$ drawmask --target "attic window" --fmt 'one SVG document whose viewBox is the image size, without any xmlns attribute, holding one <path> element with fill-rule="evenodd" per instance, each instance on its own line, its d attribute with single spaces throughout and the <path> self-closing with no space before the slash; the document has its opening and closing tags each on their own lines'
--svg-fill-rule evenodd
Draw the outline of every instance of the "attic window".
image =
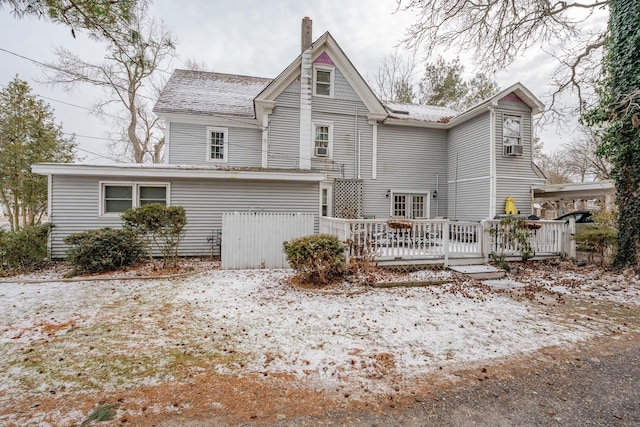
<svg viewBox="0 0 640 427">
<path fill-rule="evenodd" d="M 320 65 L 314 65 L 313 85 L 313 89 L 314 95 L 318 96 L 333 97 L 333 91 L 334 73 L 333 67 L 329 67 Z"/>
</svg>

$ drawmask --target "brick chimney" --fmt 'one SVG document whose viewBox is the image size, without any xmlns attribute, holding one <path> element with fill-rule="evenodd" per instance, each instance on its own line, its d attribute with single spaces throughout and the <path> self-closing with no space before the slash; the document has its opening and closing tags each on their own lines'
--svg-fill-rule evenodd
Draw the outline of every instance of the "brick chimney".
<svg viewBox="0 0 640 427">
<path fill-rule="evenodd" d="M 304 17 L 302 21 L 301 30 L 301 51 L 303 52 L 312 45 L 312 20 L 308 17 Z"/>
</svg>

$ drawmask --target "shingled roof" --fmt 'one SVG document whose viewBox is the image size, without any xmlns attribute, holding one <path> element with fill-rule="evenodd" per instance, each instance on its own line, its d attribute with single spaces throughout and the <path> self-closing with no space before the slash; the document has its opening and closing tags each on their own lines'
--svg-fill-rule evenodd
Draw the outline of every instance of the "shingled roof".
<svg viewBox="0 0 640 427">
<path fill-rule="evenodd" d="M 204 115 L 221 115 L 248 118 L 254 118 L 254 109 L 253 100 L 273 79 L 237 75 L 176 69 L 167 83 L 156 104 L 153 111 L 157 113 L 189 114 Z"/>
</svg>

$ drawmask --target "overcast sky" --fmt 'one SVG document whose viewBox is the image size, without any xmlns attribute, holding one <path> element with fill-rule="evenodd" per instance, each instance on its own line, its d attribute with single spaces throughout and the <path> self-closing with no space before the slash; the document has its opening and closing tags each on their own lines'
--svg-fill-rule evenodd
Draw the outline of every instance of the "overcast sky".
<svg viewBox="0 0 640 427">
<path fill-rule="evenodd" d="M 320 1 L 296 0 L 242 0 L 238 1 L 154 0 L 150 14 L 162 20 L 178 40 L 177 52 L 180 57 L 172 63 L 172 68 L 179 68 L 188 57 L 206 63 L 211 71 L 274 78 L 299 55 L 301 18 L 308 15 L 313 21 L 313 40 L 326 31 L 330 32 L 365 79 L 372 82 L 384 57 L 393 51 L 414 17 L 403 11 L 394 13 L 396 4 L 393 0 L 327 0 Z M 74 39 L 66 27 L 32 19 L 17 20 L 5 6 L 0 13 L 0 87 L 4 87 L 16 75 L 29 82 L 33 90 L 54 108 L 57 120 L 62 123 L 65 132 L 77 134 L 76 140 L 86 161 L 96 161 L 111 155 L 105 147 L 106 125 L 86 110 L 102 93 L 89 87 L 83 86 L 70 93 L 41 84 L 42 72 L 38 65 L 15 54 L 37 61 L 53 61 L 52 47 L 63 46 L 84 57 L 100 59 L 103 47 L 81 35 Z M 521 81 L 546 104 L 549 88 L 545 85 L 554 67 L 549 57 L 536 48 L 510 67 L 494 76 L 502 88 Z M 553 125 L 540 134 L 546 151 L 556 149 L 573 137 L 570 132 L 559 134 Z M 467 72 L 474 72 L 473 64 L 463 60 Z M 449 51 L 450 59 L 455 57 L 455 53 Z"/>
</svg>

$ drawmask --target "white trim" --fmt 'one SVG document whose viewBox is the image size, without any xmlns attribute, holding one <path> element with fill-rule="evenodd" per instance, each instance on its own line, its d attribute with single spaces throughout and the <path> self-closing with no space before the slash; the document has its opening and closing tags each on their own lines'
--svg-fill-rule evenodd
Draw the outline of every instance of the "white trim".
<svg viewBox="0 0 640 427">
<path fill-rule="evenodd" d="M 497 182 L 496 149 L 497 151 L 496 142 L 496 124 L 495 120 L 496 114 L 493 107 L 489 107 L 490 116 L 489 120 L 490 128 L 489 151 L 490 149 L 490 195 L 489 214 L 488 218 L 494 218 L 497 211 Z"/>
<path fill-rule="evenodd" d="M 212 166 L 187 166 L 173 165 L 169 167 L 161 165 L 128 164 L 116 165 L 95 165 L 51 163 L 37 163 L 32 165 L 32 172 L 40 174 L 71 175 L 76 176 L 80 175 L 114 177 L 119 177 L 176 178 L 223 179 L 244 180 L 289 181 L 321 181 L 325 180 L 325 174 L 319 173 L 290 172 L 280 171 L 259 171 L 217 168 Z"/>
<path fill-rule="evenodd" d="M 430 217 L 432 191 L 425 191 L 408 190 L 404 191 L 400 190 L 395 190 L 390 192 L 389 199 L 389 216 L 392 217 L 394 213 L 394 195 L 401 195 L 410 196 L 406 201 L 407 207 L 406 205 L 407 212 L 412 213 L 413 206 L 412 203 L 412 196 L 425 196 L 425 205 L 424 207 L 426 216 L 418 219 L 422 219 L 424 218 L 429 219 Z M 415 219 L 410 217 L 407 219 Z"/>
<path fill-rule="evenodd" d="M 222 127 L 216 127 L 208 126 L 206 129 L 206 161 L 212 163 L 228 163 L 229 132 L 228 128 Z M 215 159 L 211 158 L 211 141 L 210 137 L 212 132 L 223 133 L 224 137 L 223 142 L 223 159 Z"/>
<path fill-rule="evenodd" d="M 523 177 L 505 176 L 497 175 L 496 178 L 498 179 L 519 180 L 523 181 L 540 182 L 545 182 L 545 180 L 537 177 L 534 178 L 530 177 Z"/>
<path fill-rule="evenodd" d="M 170 142 L 171 126 L 171 122 L 167 121 L 166 120 L 165 127 L 165 139 L 164 150 L 165 150 L 163 163 L 166 164 L 170 164 Z"/>
<path fill-rule="evenodd" d="M 449 123 L 445 123 L 429 122 L 412 119 L 401 119 L 389 117 L 383 123 L 387 125 L 415 127 L 425 128 L 442 129 L 448 129 L 452 127 Z"/>
<path fill-rule="evenodd" d="M 378 144 L 378 125 L 373 123 L 372 128 L 372 164 L 371 179 L 377 179 L 377 166 Z"/>
<path fill-rule="evenodd" d="M 311 141 L 312 145 L 311 150 L 313 158 L 320 159 L 333 159 L 333 137 L 334 123 L 329 121 L 319 121 L 313 120 L 311 128 L 312 133 L 311 136 Z M 327 126 L 329 135 L 328 136 L 328 152 L 327 156 L 317 156 L 315 153 L 316 143 L 315 145 L 316 139 L 315 141 L 316 127 L 320 126 Z"/>
<path fill-rule="evenodd" d="M 163 113 L 158 116 L 164 118 L 166 122 L 182 123 L 189 124 L 196 124 L 208 126 L 233 127 L 241 128 L 258 129 L 261 127 L 260 122 L 252 118 L 240 118 L 221 116 L 202 115 L 192 114 L 193 115 L 185 114 Z"/>
<path fill-rule="evenodd" d="M 458 179 L 457 181 L 458 183 L 465 182 L 469 182 L 483 180 L 490 180 L 491 178 L 491 176 L 481 176 L 483 177 L 478 177 L 462 179 Z M 454 184 L 457 182 L 454 180 L 449 180 L 451 181 L 447 181 L 447 184 Z"/>
<path fill-rule="evenodd" d="M 140 187 L 165 187 L 166 191 L 165 196 L 166 205 L 170 207 L 170 188 L 171 184 L 168 182 L 152 182 L 130 181 L 99 181 L 98 217 L 117 217 L 121 216 L 122 212 L 105 212 L 104 199 L 106 186 L 114 186 L 131 187 L 132 191 L 132 208 L 136 208 L 140 206 Z"/>
<path fill-rule="evenodd" d="M 264 169 L 268 167 L 268 159 L 269 125 L 269 114 L 264 114 L 262 118 L 262 144 L 261 161 L 261 165 Z"/>
<path fill-rule="evenodd" d="M 323 190 L 327 190 L 327 216 L 332 217 L 332 212 L 333 184 L 330 182 L 321 182 L 319 188 L 320 186 L 319 209 L 319 213 L 322 217 L 322 196 Z"/>
<path fill-rule="evenodd" d="M 312 77 L 313 77 L 312 86 L 312 92 L 313 96 L 321 97 L 326 98 L 334 98 L 335 88 L 335 67 L 323 64 L 313 64 Z M 329 72 L 330 76 L 329 89 L 329 95 L 321 94 L 317 93 L 317 71 Z"/>
<path fill-rule="evenodd" d="M 388 115 L 386 110 L 371 89 L 333 38 L 328 31 L 317 39 L 307 51 L 312 50 L 312 61 L 326 51 L 342 74 L 368 109 L 369 113 L 373 115 L 377 120 L 381 120 Z M 267 100 L 274 99 L 292 83 L 300 74 L 300 66 L 304 53 L 299 56 L 275 79 L 256 97 L 256 100 Z"/>
<path fill-rule="evenodd" d="M 50 173 L 47 177 L 48 184 L 47 209 L 47 219 L 49 223 L 53 223 L 52 203 L 53 181 L 53 177 Z M 50 259 L 52 252 L 52 233 L 49 233 L 47 241 L 47 250 L 48 256 Z M 0 217 L 4 216 L 3 215 L 3 207 L 0 202 Z"/>
<path fill-rule="evenodd" d="M 502 153 L 503 157 L 521 157 L 523 154 L 523 126 L 524 122 L 522 114 L 514 114 L 507 112 L 501 114 L 502 140 Z M 504 128 L 506 120 L 510 118 L 513 119 L 518 119 L 518 127 L 519 135 L 516 137 L 505 136 Z M 507 154 L 505 154 L 506 147 L 520 147 L 520 153 Z M 506 138 L 517 138 L 517 143 L 505 143 Z"/>
</svg>

